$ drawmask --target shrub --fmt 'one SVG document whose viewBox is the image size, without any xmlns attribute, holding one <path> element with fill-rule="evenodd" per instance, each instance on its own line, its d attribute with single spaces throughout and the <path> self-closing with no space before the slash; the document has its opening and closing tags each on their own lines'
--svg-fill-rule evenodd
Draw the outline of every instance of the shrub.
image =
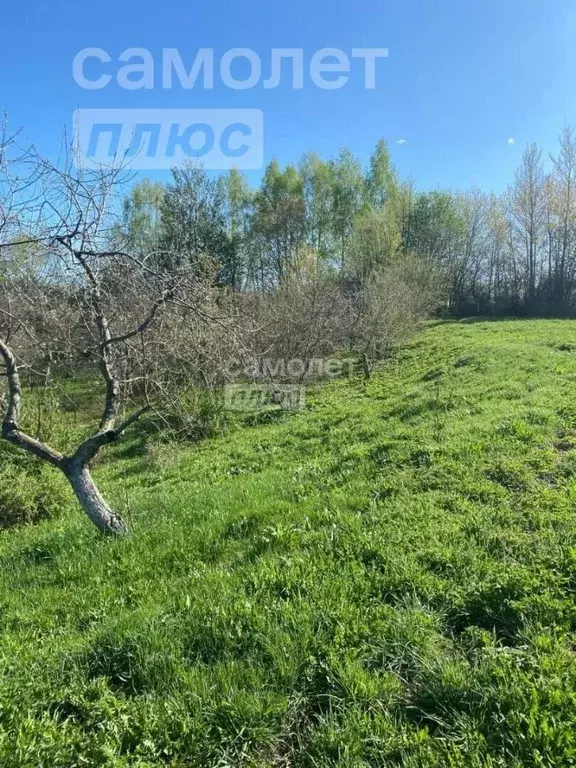
<svg viewBox="0 0 576 768">
<path fill-rule="evenodd" d="M 227 424 L 227 412 L 224 407 L 224 402 L 222 390 L 213 388 L 205 389 L 200 387 L 190 386 L 180 391 L 165 407 L 162 414 L 162 429 L 165 439 L 192 441 L 215 436 L 223 432 Z"/>
<path fill-rule="evenodd" d="M 0 529 L 37 522 L 55 517 L 66 503 L 68 498 L 65 479 L 53 469 L 38 462 L 31 463 L 26 461 L 15 463 L 8 453 L 8 461 L 3 454 L 0 469 Z"/>
</svg>

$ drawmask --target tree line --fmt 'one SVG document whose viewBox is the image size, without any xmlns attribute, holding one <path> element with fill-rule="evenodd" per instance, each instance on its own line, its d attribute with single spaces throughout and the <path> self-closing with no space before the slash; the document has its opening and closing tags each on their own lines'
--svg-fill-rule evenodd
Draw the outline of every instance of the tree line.
<svg viewBox="0 0 576 768">
<path fill-rule="evenodd" d="M 439 189 L 420 193 L 413 182 L 400 179 L 392 163 L 386 142 L 379 141 L 365 169 L 349 150 L 344 150 L 328 161 L 310 152 L 297 163 L 282 167 L 275 159 L 267 166 L 259 188 L 252 189 L 236 169 L 214 179 L 194 165 L 175 170 L 167 185 L 143 181 L 135 185 L 124 202 L 123 217 L 117 235 L 124 244 L 145 251 L 155 250 L 160 260 L 177 253 L 178 264 L 163 263 L 165 269 L 184 265 L 197 274 L 213 271 L 219 284 L 236 291 L 267 293 L 276 289 L 300 266 L 329 271 L 345 287 L 370 284 L 383 270 L 412 256 L 422 260 L 437 278 L 440 289 L 438 309 L 460 315 L 495 314 L 572 316 L 576 310 L 576 134 L 569 126 L 560 134 L 558 150 L 547 159 L 535 144 L 528 145 L 508 189 L 498 195 L 476 189 L 460 192 Z"/>
</svg>

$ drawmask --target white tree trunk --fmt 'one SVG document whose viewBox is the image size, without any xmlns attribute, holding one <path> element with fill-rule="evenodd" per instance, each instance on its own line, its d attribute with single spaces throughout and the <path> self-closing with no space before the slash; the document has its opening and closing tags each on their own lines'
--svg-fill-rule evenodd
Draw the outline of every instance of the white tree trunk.
<svg viewBox="0 0 576 768">
<path fill-rule="evenodd" d="M 72 464 L 64 471 L 82 508 L 95 525 L 104 533 L 120 535 L 126 535 L 128 531 L 127 527 L 121 517 L 112 510 L 99 491 L 92 478 L 88 466 Z"/>
</svg>

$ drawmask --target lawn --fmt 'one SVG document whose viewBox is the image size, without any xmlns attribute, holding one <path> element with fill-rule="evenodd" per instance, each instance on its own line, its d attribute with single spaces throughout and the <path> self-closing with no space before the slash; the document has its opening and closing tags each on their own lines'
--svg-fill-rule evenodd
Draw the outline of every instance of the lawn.
<svg viewBox="0 0 576 768">
<path fill-rule="evenodd" d="M 344 379 L 308 391 L 306 409 L 272 422 L 180 447 L 129 440 L 94 470 L 102 488 L 129 521 L 133 532 L 127 541 L 101 538 L 66 495 L 55 519 L 0 533 L 0 764 L 2 768 L 169 767 L 327 768 L 576 766 L 576 321 L 511 321 L 442 323 L 429 326 L 365 384 L 359 379 Z"/>
</svg>

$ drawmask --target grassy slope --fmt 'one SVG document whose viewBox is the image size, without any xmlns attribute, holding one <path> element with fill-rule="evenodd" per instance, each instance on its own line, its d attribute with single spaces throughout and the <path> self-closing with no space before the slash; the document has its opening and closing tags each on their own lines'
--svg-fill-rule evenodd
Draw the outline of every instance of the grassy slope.
<svg viewBox="0 0 576 768">
<path fill-rule="evenodd" d="M 124 543 L 100 539 L 71 505 L 58 520 L 0 536 L 0 764 L 4 768 L 72 768 L 76 766 L 563 766 L 576 764 L 576 660 L 574 656 L 576 563 L 576 323 L 559 321 L 445 324 L 428 329 L 364 389 L 358 382 L 341 381 L 310 395 L 308 409 L 283 422 L 244 430 L 181 452 L 140 455 L 132 447 L 97 471 L 108 494 L 121 508 L 129 498 L 134 535 Z"/>
</svg>

